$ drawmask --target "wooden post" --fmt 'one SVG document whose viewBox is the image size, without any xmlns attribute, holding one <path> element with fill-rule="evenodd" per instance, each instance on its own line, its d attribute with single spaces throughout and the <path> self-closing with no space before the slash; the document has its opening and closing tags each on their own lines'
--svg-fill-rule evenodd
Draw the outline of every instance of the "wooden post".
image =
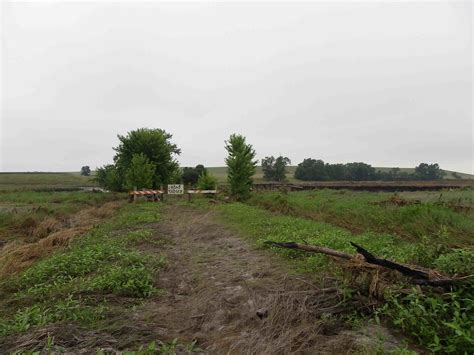
<svg viewBox="0 0 474 355">
<path fill-rule="evenodd" d="M 188 202 L 192 202 L 191 201 L 192 194 L 188 192 Z"/>
</svg>

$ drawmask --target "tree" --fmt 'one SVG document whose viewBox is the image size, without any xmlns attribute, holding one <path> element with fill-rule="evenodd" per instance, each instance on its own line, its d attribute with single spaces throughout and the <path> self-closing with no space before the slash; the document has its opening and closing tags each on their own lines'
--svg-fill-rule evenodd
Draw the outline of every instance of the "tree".
<svg viewBox="0 0 474 355">
<path fill-rule="evenodd" d="M 175 179 L 179 170 L 179 165 L 175 159 L 175 155 L 179 155 L 181 151 L 171 141 L 172 135 L 161 129 L 154 129 L 143 128 L 128 132 L 125 136 L 118 135 L 120 143 L 119 146 L 114 148 L 116 154 L 114 157 L 114 161 L 123 182 L 125 175 L 131 164 L 134 155 L 138 154 L 142 154 L 146 156 L 150 163 L 154 164 L 155 169 L 152 181 L 152 187 L 157 189 L 160 185 L 170 183 Z"/>
<path fill-rule="evenodd" d="M 239 200 L 243 200 L 249 197 L 252 185 L 252 176 L 255 174 L 257 161 L 253 161 L 256 155 L 255 151 L 251 145 L 246 143 L 245 137 L 241 135 L 232 134 L 227 142 L 225 140 L 225 148 L 228 152 L 228 156 L 225 161 L 228 168 L 228 181 L 230 185 L 232 195 Z"/>
<path fill-rule="evenodd" d="M 274 167 L 275 163 L 275 159 L 272 155 L 271 157 L 266 157 L 261 161 L 263 174 L 263 178 L 270 181 L 274 179 L 275 173 L 275 169 Z"/>
<path fill-rule="evenodd" d="M 370 165 L 365 163 L 359 162 L 349 163 L 345 164 L 346 173 L 349 180 L 357 181 L 361 181 L 374 180 L 376 177 L 376 170 Z"/>
<path fill-rule="evenodd" d="M 91 170 L 89 166 L 84 166 L 81 168 L 81 172 L 80 172 L 82 176 L 90 176 Z"/>
<path fill-rule="evenodd" d="M 126 171 L 125 176 L 124 187 L 130 190 L 137 189 L 147 188 L 151 188 L 153 184 L 153 179 L 156 168 L 155 164 L 151 163 L 147 157 L 147 156 L 142 153 L 133 155 L 130 165 Z"/>
<path fill-rule="evenodd" d="M 161 129 L 154 129 L 143 128 L 128 132 L 125 136 L 117 135 L 120 142 L 117 147 L 113 148 L 116 152 L 113 165 L 106 165 L 98 170 L 98 175 L 96 179 L 102 187 L 115 191 L 121 191 L 126 188 L 131 188 L 130 182 L 133 181 L 148 185 L 147 175 L 142 181 L 136 176 L 132 177 L 131 172 L 128 172 L 132 164 L 133 159 L 139 159 L 143 164 L 143 157 L 139 158 L 134 157 L 137 155 L 143 155 L 147 160 L 147 164 L 148 168 L 144 168 L 142 172 L 148 174 L 150 168 L 148 164 L 152 164 L 154 169 L 152 176 L 151 188 L 158 188 L 163 184 L 176 183 L 181 181 L 181 172 L 175 156 L 180 154 L 180 150 L 176 145 L 171 142 L 172 135 Z M 134 161 L 134 170 L 138 169 L 138 161 Z"/>
<path fill-rule="evenodd" d="M 445 172 L 444 171 L 440 169 L 439 165 L 437 163 L 431 164 L 424 163 L 420 163 L 415 169 L 415 173 L 414 173 L 417 179 L 422 180 L 437 180 L 442 179 L 445 174 Z"/>
<path fill-rule="evenodd" d="M 302 163 L 298 164 L 294 175 L 296 179 L 307 181 L 316 181 L 327 180 L 327 176 L 326 167 L 323 161 L 309 158 L 304 160 Z"/>
<path fill-rule="evenodd" d="M 286 157 L 280 156 L 275 159 L 272 155 L 271 157 L 267 157 L 262 160 L 262 168 L 264 175 L 264 180 L 279 181 L 284 181 L 286 178 L 286 166 L 291 163 L 290 159 Z"/>
<path fill-rule="evenodd" d="M 201 163 L 194 168 L 188 167 L 183 168 L 182 177 L 183 184 L 196 185 L 200 176 L 205 172 L 207 172 L 207 170 Z"/>
</svg>

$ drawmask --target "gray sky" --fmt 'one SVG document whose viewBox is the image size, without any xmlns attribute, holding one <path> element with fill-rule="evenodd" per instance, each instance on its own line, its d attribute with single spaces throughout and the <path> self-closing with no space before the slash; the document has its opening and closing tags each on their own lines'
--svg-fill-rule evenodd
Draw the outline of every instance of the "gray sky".
<svg viewBox="0 0 474 355">
<path fill-rule="evenodd" d="M 174 140 L 183 151 L 178 160 L 185 166 L 202 163 L 208 166 L 224 166 L 224 140 L 233 132 L 244 134 L 254 146 L 260 159 L 267 155 L 287 155 L 295 165 L 308 156 L 334 162 L 364 161 L 375 166 L 412 167 L 421 162 L 437 162 L 445 169 L 473 173 L 472 66 L 472 5 L 468 2 L 389 2 L 241 3 L 61 2 L 8 2 L 2 1 L 2 86 L 0 171 L 74 171 L 87 164 L 93 168 L 111 162 L 118 135 L 139 127 L 163 128 L 174 135 Z"/>
</svg>

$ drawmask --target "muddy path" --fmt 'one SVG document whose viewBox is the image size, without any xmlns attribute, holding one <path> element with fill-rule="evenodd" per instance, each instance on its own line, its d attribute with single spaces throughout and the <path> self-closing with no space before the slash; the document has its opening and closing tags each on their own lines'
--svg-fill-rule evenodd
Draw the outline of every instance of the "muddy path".
<svg viewBox="0 0 474 355">
<path fill-rule="evenodd" d="M 166 257 L 168 265 L 160 274 L 157 286 L 165 291 L 164 295 L 146 304 L 135 316 L 134 320 L 139 324 L 148 325 L 148 330 L 160 339 L 167 340 L 178 338 L 181 343 L 196 341 L 205 352 L 217 354 L 238 353 L 268 354 L 285 353 L 341 353 L 365 352 L 377 347 L 387 350 L 397 345 L 396 339 L 383 328 L 372 326 L 352 330 L 335 316 L 340 311 L 344 310 L 342 293 L 333 279 L 320 279 L 317 285 L 314 279 L 290 274 L 288 268 L 280 258 L 264 251 L 258 250 L 219 222 L 216 213 L 182 206 L 167 206 L 164 211 L 162 221 L 154 227 L 155 243 L 140 246 L 146 252 L 162 252 Z"/>
</svg>

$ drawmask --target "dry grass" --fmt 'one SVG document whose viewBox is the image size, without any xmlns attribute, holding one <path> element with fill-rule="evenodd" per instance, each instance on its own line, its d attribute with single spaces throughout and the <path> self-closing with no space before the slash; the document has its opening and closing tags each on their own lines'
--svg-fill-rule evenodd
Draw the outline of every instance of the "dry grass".
<svg viewBox="0 0 474 355">
<path fill-rule="evenodd" d="M 103 219 L 110 217 L 123 204 L 119 202 L 110 202 L 98 207 L 94 207 L 85 209 L 78 212 L 61 221 L 54 218 L 48 218 L 44 220 L 32 229 L 31 235 L 34 236 L 36 241 L 32 242 L 11 242 L 6 244 L 0 251 L 0 277 L 4 277 L 22 271 L 39 259 L 54 252 L 56 250 L 68 246 L 72 239 L 87 232 Z"/>
</svg>

